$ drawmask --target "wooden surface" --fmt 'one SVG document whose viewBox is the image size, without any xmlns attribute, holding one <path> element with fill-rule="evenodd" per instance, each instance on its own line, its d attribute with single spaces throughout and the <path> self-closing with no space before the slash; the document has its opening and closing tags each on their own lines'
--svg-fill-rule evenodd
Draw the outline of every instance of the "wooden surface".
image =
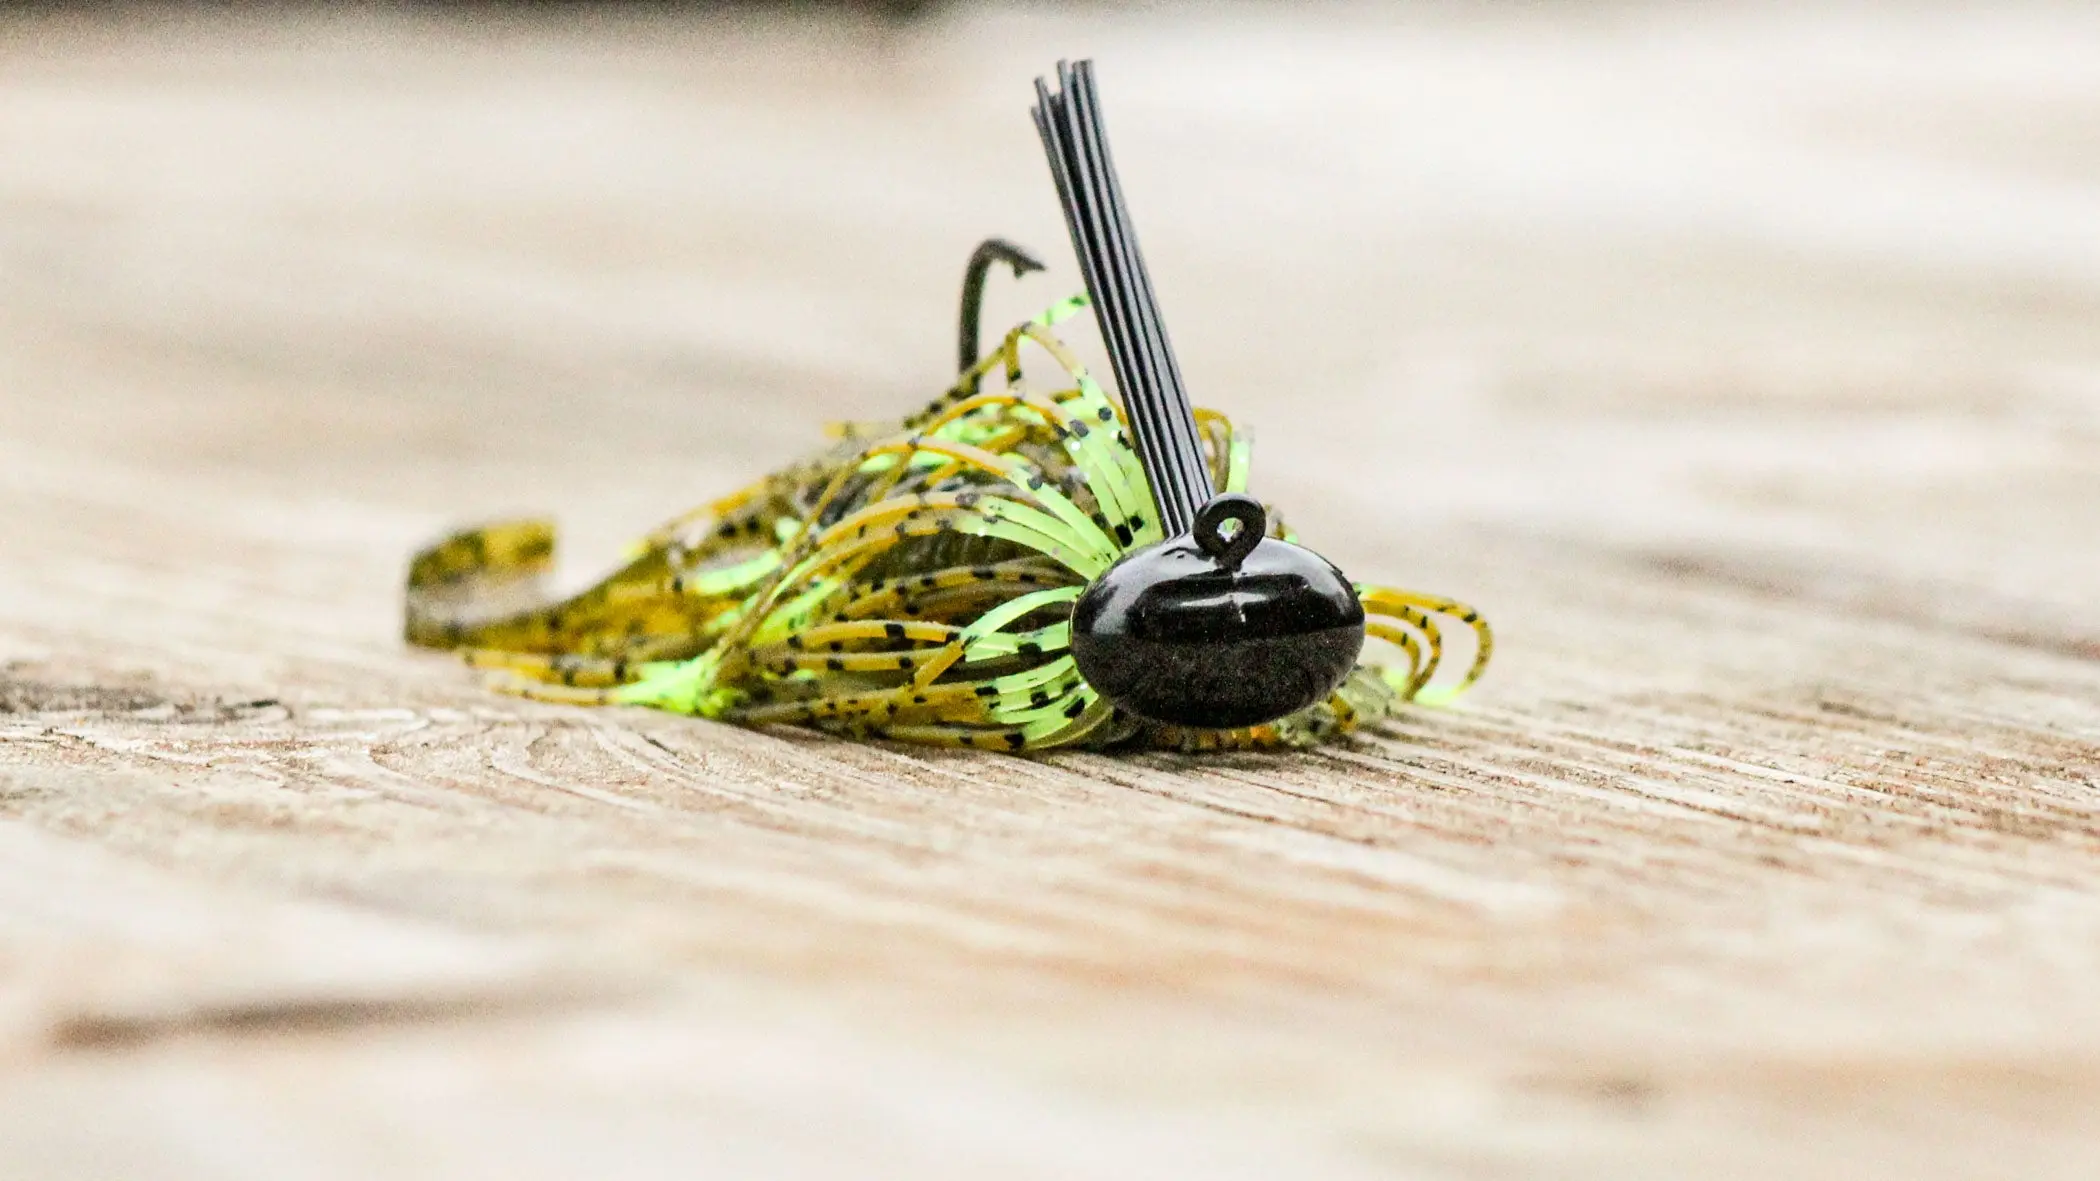
<svg viewBox="0 0 2100 1181">
<path fill-rule="evenodd" d="M 0 1111 L 0 1175 L 14 1181 L 252 1178 L 2090 1177 L 2100 1140 L 2100 70 L 2091 6 L 1731 11 L 1720 7 L 1219 9 L 1202 15 L 961 9 L 915 27 L 510 17 L 0 17 Z M 463 668 L 396 643 L 397 583 L 409 548 L 451 523 L 517 510 L 560 513 L 579 580 L 633 533 L 804 450 L 829 419 L 901 412 L 942 384 L 961 260 L 989 232 L 1066 253 L 1025 108 L 1034 74 L 1086 52 L 1100 58 L 1124 171 L 1186 369 L 1201 397 L 1263 427 L 1256 485 L 1348 570 L 1479 601 L 1505 648 L 1478 694 L 1344 747 L 1276 758 L 963 757 L 488 697 Z M 994 297 L 1010 320 L 1077 285 L 1067 265 Z"/>
</svg>

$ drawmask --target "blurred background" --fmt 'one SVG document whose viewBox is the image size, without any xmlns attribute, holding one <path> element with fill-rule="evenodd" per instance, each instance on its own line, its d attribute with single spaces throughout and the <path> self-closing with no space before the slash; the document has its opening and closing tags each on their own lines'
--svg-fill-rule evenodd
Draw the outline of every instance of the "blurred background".
<svg viewBox="0 0 2100 1181">
<path fill-rule="evenodd" d="M 0 19 L 0 428 L 13 446 L 161 465 L 204 462 L 222 479 L 349 490 L 412 511 L 573 508 L 585 530 L 655 518 L 800 453 L 825 419 L 896 414 L 942 383 L 960 263 L 980 236 L 1008 234 L 1058 263 L 1050 276 L 993 285 L 992 322 L 1018 318 L 1078 285 L 1027 111 L 1031 80 L 1063 56 L 1098 58 L 1120 157 L 1178 346 L 1198 397 L 1261 428 L 1264 490 L 1325 534 L 1458 526 L 1669 546 L 1752 540 L 1802 556 L 1866 554 L 1892 573 L 1969 581 L 1986 573 L 1941 534 L 1989 519 L 2050 538 L 2007 561 L 2002 588 L 2049 600 L 2089 547 L 2092 521 L 2035 520 L 2007 504 L 2090 484 L 2100 348 L 2100 14 L 2085 4 L 1688 6 L 1638 3 L 956 4 L 12 7 Z"/>
</svg>

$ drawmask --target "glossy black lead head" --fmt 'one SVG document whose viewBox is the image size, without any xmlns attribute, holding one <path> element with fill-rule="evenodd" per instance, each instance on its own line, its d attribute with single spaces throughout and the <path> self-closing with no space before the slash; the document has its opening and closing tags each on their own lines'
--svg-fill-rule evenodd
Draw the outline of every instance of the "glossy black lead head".
<svg viewBox="0 0 2100 1181">
<path fill-rule="evenodd" d="M 1274 721 L 1324 700 L 1351 670 L 1364 642 L 1364 614 L 1352 584 L 1335 566 L 1311 551 L 1266 535 L 1267 517 L 1257 500 L 1235 493 L 1217 493 L 1108 150 L 1091 63 L 1060 64 L 1056 93 L 1038 79 L 1034 114 L 1167 541 L 1130 553 L 1089 586 L 1073 608 L 1072 647 L 1080 672 L 1092 687 L 1132 714 L 1161 722 L 1201 728 L 1234 728 Z"/>
</svg>

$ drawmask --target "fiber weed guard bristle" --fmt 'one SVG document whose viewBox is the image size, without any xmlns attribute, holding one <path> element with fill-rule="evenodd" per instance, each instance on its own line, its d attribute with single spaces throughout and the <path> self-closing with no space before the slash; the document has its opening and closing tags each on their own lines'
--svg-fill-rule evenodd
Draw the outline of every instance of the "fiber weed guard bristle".
<svg viewBox="0 0 2100 1181">
<path fill-rule="evenodd" d="M 1450 599 L 1357 584 L 1295 541 L 1246 490 L 1252 443 L 1224 415 L 1190 408 L 1108 149 L 1091 64 L 1060 65 L 1056 92 L 1038 81 L 1035 115 L 1088 291 L 1011 330 L 988 355 L 974 356 L 984 275 L 998 261 L 1020 274 L 1041 268 L 1028 252 L 997 238 L 977 248 L 966 271 L 960 336 L 965 370 L 948 392 L 889 429 L 848 428 L 828 451 L 649 534 L 622 568 L 586 591 L 554 602 L 533 594 L 553 559 L 553 528 L 539 520 L 464 530 L 417 554 L 408 574 L 406 637 L 414 644 L 460 650 L 502 690 L 576 704 L 640 704 L 746 724 L 797 723 L 852 736 L 1015 751 L 1128 745 L 1192 750 L 1314 744 L 1386 715 L 1401 701 L 1454 694 L 1481 675 L 1493 646 L 1479 613 Z M 1092 304 L 1123 400 L 1115 404 L 1050 329 Z M 1458 620 L 1477 635 L 1471 668 L 1449 688 L 1431 688 L 1443 652 L 1440 620 Z M 1395 645 L 1405 665 L 1391 668 L 1357 662 L 1366 634 Z M 1059 374 L 1046 391 L 1028 383 L 1023 360 L 1047 361 Z"/>
</svg>

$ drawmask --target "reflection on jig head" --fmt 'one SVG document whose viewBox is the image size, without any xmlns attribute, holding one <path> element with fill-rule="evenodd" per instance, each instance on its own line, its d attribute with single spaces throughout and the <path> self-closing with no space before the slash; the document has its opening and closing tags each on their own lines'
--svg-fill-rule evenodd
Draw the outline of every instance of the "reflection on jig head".
<svg viewBox="0 0 2100 1181">
<path fill-rule="evenodd" d="M 1054 93 L 1039 78 L 1034 113 L 1166 539 L 1125 556 L 1089 585 L 1072 609 L 1072 648 L 1080 673 L 1092 687 L 1131 714 L 1173 725 L 1219 729 L 1257 725 L 1288 716 L 1326 698 L 1352 670 L 1365 638 L 1365 612 L 1351 581 L 1317 553 L 1268 535 L 1266 513 L 1251 496 L 1216 492 L 1194 418 L 1108 148 L 1091 62 L 1058 65 L 1059 87 Z"/>
</svg>

